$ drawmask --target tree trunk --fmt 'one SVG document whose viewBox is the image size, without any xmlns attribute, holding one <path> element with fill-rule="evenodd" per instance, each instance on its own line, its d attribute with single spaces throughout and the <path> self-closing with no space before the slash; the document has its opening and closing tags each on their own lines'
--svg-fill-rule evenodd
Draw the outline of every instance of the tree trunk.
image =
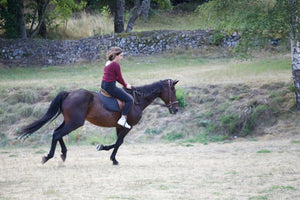
<svg viewBox="0 0 300 200">
<path fill-rule="evenodd" d="M 295 89 L 296 100 L 297 110 L 300 110 L 300 45 L 299 41 L 297 41 L 291 40 L 292 61 L 292 72 Z"/>
<path fill-rule="evenodd" d="M 298 6 L 298 0 L 288 0 L 288 4 L 290 12 L 290 26 L 291 30 L 290 33 L 291 41 L 292 71 L 293 79 L 295 88 L 296 102 L 297 110 L 300 110 L 300 52 L 299 33 L 299 29 L 298 25 L 299 21 L 298 13 L 299 15 Z"/>
<path fill-rule="evenodd" d="M 114 32 L 116 33 L 120 33 L 124 31 L 124 23 L 125 7 L 125 0 L 116 0 L 116 9 L 114 21 Z"/>
<path fill-rule="evenodd" d="M 31 38 L 35 36 L 39 31 L 43 23 L 45 23 L 45 18 L 46 10 L 51 0 L 46 0 L 46 1 L 45 3 L 44 0 L 43 1 L 43 5 L 41 9 L 41 17 L 39 14 L 38 18 L 39 16 L 39 22 L 36 28 L 34 29 L 36 30 L 33 30 L 33 26 L 35 23 L 36 17 L 36 13 L 37 11 L 38 13 L 40 8 L 38 6 L 35 12 L 32 20 L 31 27 L 29 33 L 29 37 Z"/>
<path fill-rule="evenodd" d="M 143 0 L 141 4 L 140 0 L 135 0 L 134 6 L 131 10 L 130 13 L 130 17 L 126 30 L 126 32 L 131 32 L 133 28 L 134 24 L 136 20 L 141 14 L 144 11 L 148 9 L 149 12 L 150 6 L 150 0 Z"/>
<path fill-rule="evenodd" d="M 43 18 L 44 12 L 43 14 L 43 9 L 46 3 L 46 1 L 44 0 L 37 0 L 38 16 L 39 21 L 41 21 L 42 19 L 41 25 L 39 30 L 38 33 L 41 37 L 46 38 L 47 36 L 47 30 L 45 20 L 42 20 Z"/>
<path fill-rule="evenodd" d="M 5 26 L 6 32 L 6 37 L 11 38 L 25 38 L 27 37 L 26 30 L 24 15 L 24 7 L 23 0 L 7 0 L 7 11 L 9 15 L 8 20 L 7 18 Z"/>
</svg>

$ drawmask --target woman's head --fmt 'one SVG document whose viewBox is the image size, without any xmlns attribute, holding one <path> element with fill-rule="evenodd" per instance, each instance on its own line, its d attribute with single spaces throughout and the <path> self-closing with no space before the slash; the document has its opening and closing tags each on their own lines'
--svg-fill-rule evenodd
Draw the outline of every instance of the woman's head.
<svg viewBox="0 0 300 200">
<path fill-rule="evenodd" d="M 122 55 L 123 51 L 120 47 L 114 47 L 109 51 L 107 52 L 106 57 L 107 60 L 111 61 L 115 60 L 116 57 Z"/>
</svg>

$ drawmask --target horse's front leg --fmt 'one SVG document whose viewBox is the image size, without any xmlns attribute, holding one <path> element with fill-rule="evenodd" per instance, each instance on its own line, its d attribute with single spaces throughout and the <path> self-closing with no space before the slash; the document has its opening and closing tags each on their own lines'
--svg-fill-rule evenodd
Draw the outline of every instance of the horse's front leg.
<svg viewBox="0 0 300 200">
<path fill-rule="evenodd" d="M 110 158 L 113 163 L 113 165 L 118 165 L 119 163 L 116 159 L 116 154 L 119 148 L 122 144 L 124 140 L 124 139 L 127 134 L 131 129 L 123 128 L 117 133 L 117 140 L 115 144 L 114 149 L 110 157 Z M 117 130 L 118 132 L 118 129 Z"/>
</svg>

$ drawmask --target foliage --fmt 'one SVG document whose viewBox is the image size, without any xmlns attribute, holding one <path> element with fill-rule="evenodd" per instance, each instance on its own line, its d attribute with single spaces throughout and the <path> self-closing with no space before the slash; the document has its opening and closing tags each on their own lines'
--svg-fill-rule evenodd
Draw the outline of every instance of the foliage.
<svg viewBox="0 0 300 200">
<path fill-rule="evenodd" d="M 226 130 L 224 131 L 227 132 L 231 135 L 235 133 L 236 131 L 236 129 L 238 125 L 238 120 L 239 116 L 236 114 L 231 114 L 229 115 L 222 115 L 220 118 L 220 120 L 222 124 L 222 128 Z"/>
<path fill-rule="evenodd" d="M 22 36 L 22 31 L 24 27 L 24 23 L 20 17 L 23 7 L 22 1 L 14 0 L 6 1 L 8 0 L 1 0 L 0 3 L 0 29 L 4 30 L 5 34 L 5 37 L 10 38 L 21 38 Z"/>
<path fill-rule="evenodd" d="M 0 0 L 0 29 L 5 30 L 6 36 L 10 38 L 16 38 L 20 37 L 20 30 L 24 23 L 31 23 L 36 26 L 41 18 L 38 16 L 40 19 L 36 20 L 38 7 L 39 6 L 36 1 L 30 0 L 26 2 L 25 13 L 21 10 L 24 6 L 23 1 L 17 1 L 17 3 L 13 3 L 8 4 L 6 0 Z M 81 11 L 85 7 L 86 3 L 84 0 L 78 3 L 73 0 L 50 0 L 51 4 L 54 10 L 46 10 L 46 13 L 39 13 L 42 14 L 46 14 L 45 18 L 48 25 L 52 25 L 54 20 L 59 20 L 66 21 L 70 18 L 74 11 Z M 47 7 L 48 4 L 44 4 L 43 6 Z M 23 17 L 24 19 L 22 23 Z M 11 14 L 16 13 L 18 14 Z"/>
<path fill-rule="evenodd" d="M 157 4 L 160 9 L 172 9 L 173 8 L 170 0 L 152 0 L 152 2 Z"/>
<path fill-rule="evenodd" d="M 283 39 L 289 37 L 290 30 L 289 21 L 289 10 L 286 1 L 278 0 L 263 1 L 259 0 L 248 1 L 246 0 L 223 0 L 225 1 L 212 0 L 205 4 L 198 6 L 197 12 L 201 18 L 205 19 L 208 26 L 213 26 L 219 30 L 223 30 L 231 34 L 235 32 L 242 34 L 242 39 L 236 49 L 236 52 L 242 55 L 246 55 L 250 51 L 277 37 Z"/>
<path fill-rule="evenodd" d="M 224 40 L 226 35 L 225 36 L 224 32 L 217 30 L 215 31 L 214 32 L 211 39 L 211 43 L 214 45 L 220 45 L 223 41 Z"/>
<path fill-rule="evenodd" d="M 172 131 L 174 132 L 170 132 L 164 135 L 163 138 L 164 139 L 168 141 L 169 142 L 173 142 L 180 139 L 184 138 L 184 134 L 181 132 L 176 132 Z"/>
<path fill-rule="evenodd" d="M 85 1 L 80 1 L 79 5 L 78 3 L 77 3 L 73 0 L 63 0 L 65 1 L 57 0 L 52 0 L 51 3 L 51 4 L 55 6 L 54 12 L 52 12 L 53 17 L 54 16 L 58 16 L 58 19 L 60 19 L 64 21 L 67 21 L 71 16 L 74 11 L 80 11 L 85 7 L 86 3 Z"/>
<path fill-rule="evenodd" d="M 182 108 L 184 108 L 186 105 L 186 99 L 185 101 L 186 94 L 183 90 L 179 88 L 179 89 L 176 90 L 176 95 L 178 103 L 178 106 Z"/>
</svg>

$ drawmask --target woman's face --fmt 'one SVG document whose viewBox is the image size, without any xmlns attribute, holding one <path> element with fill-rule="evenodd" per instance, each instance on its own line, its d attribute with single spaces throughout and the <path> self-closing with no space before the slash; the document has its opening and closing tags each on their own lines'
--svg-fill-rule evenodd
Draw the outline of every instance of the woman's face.
<svg viewBox="0 0 300 200">
<path fill-rule="evenodd" d="M 117 55 L 114 60 L 117 62 L 118 62 L 123 59 L 123 53 L 122 53 L 118 55 Z"/>
</svg>

